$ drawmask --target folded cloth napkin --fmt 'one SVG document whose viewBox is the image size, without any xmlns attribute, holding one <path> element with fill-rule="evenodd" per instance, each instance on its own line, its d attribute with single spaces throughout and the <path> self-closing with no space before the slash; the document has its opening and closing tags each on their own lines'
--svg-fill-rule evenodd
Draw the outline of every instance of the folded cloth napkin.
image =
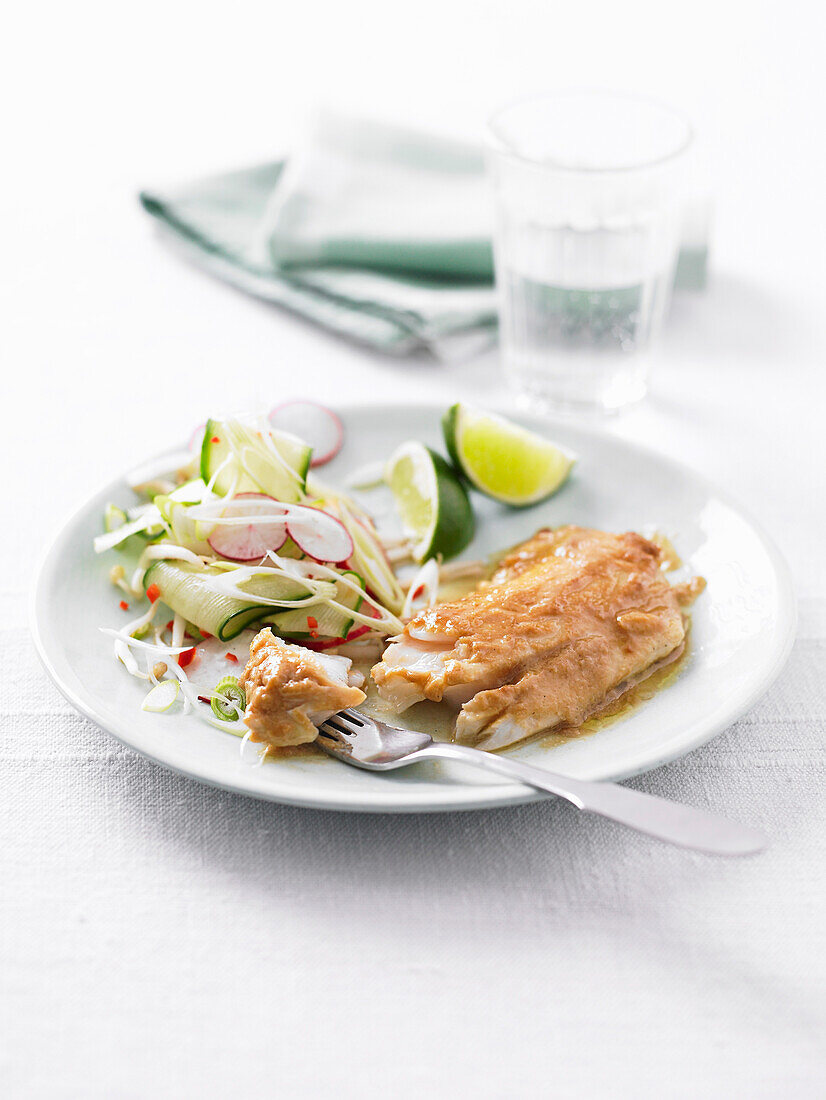
<svg viewBox="0 0 826 1100">
<path fill-rule="evenodd" d="M 482 151 L 475 146 L 382 124 L 324 113 L 317 116 L 304 147 L 289 159 L 214 177 L 169 193 L 143 192 L 140 197 L 145 209 L 159 219 L 201 266 L 250 293 L 281 304 L 333 330 L 388 352 L 403 354 L 423 347 L 444 360 L 472 354 L 494 341 L 496 328 L 496 307 L 493 287 L 492 214 Z M 694 249 L 682 256 L 676 279 L 680 282 L 686 256 L 691 260 L 689 277 L 698 283 L 697 255 L 705 272 L 705 253 Z"/>
<path fill-rule="evenodd" d="M 289 160 L 213 177 L 172 193 L 142 192 L 141 201 L 185 246 L 190 256 L 207 269 L 253 294 L 284 305 L 332 329 L 386 351 L 400 354 L 425 347 L 441 359 L 470 354 L 494 341 L 496 321 L 489 203 L 481 150 L 456 142 L 383 125 L 324 114 L 317 118 L 305 147 Z"/>
</svg>

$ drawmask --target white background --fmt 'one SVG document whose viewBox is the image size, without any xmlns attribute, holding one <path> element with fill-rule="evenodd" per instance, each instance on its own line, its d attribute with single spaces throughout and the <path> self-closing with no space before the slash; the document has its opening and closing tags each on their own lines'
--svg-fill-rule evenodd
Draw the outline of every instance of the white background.
<svg viewBox="0 0 826 1100">
<path fill-rule="evenodd" d="M 4 27 L 0 73 L 3 95 L 3 500 L 6 535 L 0 546 L 2 719 L 0 1092 L 23 1097 L 313 1096 L 650 1097 L 823 1095 L 824 821 L 824 445 L 824 21 L 820 4 L 468 1 L 292 3 L 79 3 L 19 5 Z M 521 93 L 574 85 L 645 91 L 684 109 L 695 119 L 716 164 L 717 219 L 710 291 L 675 301 L 650 403 L 609 428 L 685 460 L 737 493 L 774 534 L 792 565 L 801 601 L 801 636 L 786 674 L 754 713 L 706 749 L 637 782 L 642 787 L 743 816 L 773 833 L 775 847 L 757 860 L 725 862 L 678 853 L 552 805 L 440 818 L 361 818 L 283 809 L 199 787 L 148 764 L 72 714 L 40 672 L 25 633 L 26 592 L 34 559 L 56 524 L 109 476 L 187 434 L 211 410 L 308 394 L 325 401 L 470 398 L 505 407 L 496 355 L 454 367 L 374 356 L 212 281 L 161 249 L 134 198 L 137 190 L 267 159 L 292 147 L 314 102 L 478 136 L 491 109 Z"/>
</svg>

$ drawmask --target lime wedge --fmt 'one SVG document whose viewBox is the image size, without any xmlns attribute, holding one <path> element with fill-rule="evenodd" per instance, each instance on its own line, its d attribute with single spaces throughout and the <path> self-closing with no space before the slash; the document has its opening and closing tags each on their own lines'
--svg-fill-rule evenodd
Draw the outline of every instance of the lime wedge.
<svg viewBox="0 0 826 1100">
<path fill-rule="evenodd" d="M 565 482 L 576 459 L 574 455 L 552 442 L 501 417 L 455 404 L 443 416 L 444 439 L 453 463 L 478 490 L 501 502 L 516 506 L 530 505 L 550 496 Z"/>
<path fill-rule="evenodd" d="M 396 506 L 406 532 L 414 541 L 413 558 L 420 563 L 439 554 L 447 558 L 457 555 L 472 540 L 475 526 L 473 512 L 465 489 L 447 462 L 439 455 L 419 442 L 411 441 L 401 445 L 388 460 L 385 469 L 385 480 L 393 493 Z"/>
</svg>

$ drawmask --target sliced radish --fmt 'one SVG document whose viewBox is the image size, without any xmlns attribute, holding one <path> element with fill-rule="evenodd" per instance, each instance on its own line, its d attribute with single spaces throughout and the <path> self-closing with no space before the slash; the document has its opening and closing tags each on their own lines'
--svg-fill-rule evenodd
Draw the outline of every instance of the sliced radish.
<svg viewBox="0 0 826 1100">
<path fill-rule="evenodd" d="M 210 533 L 207 542 L 216 553 L 227 560 L 241 562 L 260 561 L 268 551 L 277 551 L 287 540 L 287 514 L 291 510 L 273 498 L 258 493 L 243 493 L 227 502 Z M 221 520 L 245 518 L 249 518 L 250 523 L 222 523 Z M 274 520 L 266 518 L 274 515 L 281 517 Z"/>
<path fill-rule="evenodd" d="M 330 409 L 311 401 L 298 400 L 285 403 L 274 408 L 269 415 L 269 422 L 276 429 L 290 432 L 299 437 L 314 449 L 310 467 L 318 467 L 332 460 L 340 451 L 344 438 L 344 429 L 340 418 Z"/>
<path fill-rule="evenodd" d="M 193 454 L 200 453 L 203 440 L 206 423 L 204 421 L 193 430 L 187 446 L 188 451 Z"/>
<path fill-rule="evenodd" d="M 328 513 L 317 508 L 291 506 L 287 517 L 286 528 L 289 535 L 300 549 L 308 556 L 321 563 L 341 564 L 347 561 L 355 549 L 353 541 L 345 526 L 337 519 Z"/>
</svg>

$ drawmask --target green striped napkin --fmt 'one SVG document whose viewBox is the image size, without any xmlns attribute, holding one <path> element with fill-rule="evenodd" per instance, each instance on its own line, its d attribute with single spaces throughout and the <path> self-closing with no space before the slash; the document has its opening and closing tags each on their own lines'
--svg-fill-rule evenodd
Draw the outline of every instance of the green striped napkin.
<svg viewBox="0 0 826 1100">
<path fill-rule="evenodd" d="M 303 147 L 288 159 L 209 178 L 170 192 L 142 192 L 140 201 L 200 266 L 250 293 L 282 305 L 337 332 L 387 352 L 402 354 L 425 348 L 443 360 L 472 354 L 495 340 L 496 320 L 491 239 L 491 199 L 485 177 L 484 155 L 478 147 L 373 122 L 319 114 Z"/>
<path fill-rule="evenodd" d="M 248 292 L 283 305 L 335 331 L 396 355 L 425 347 L 441 359 L 471 354 L 493 341 L 496 322 L 488 207 L 483 154 L 475 147 L 372 123 L 323 116 L 318 118 L 306 146 L 291 159 L 212 177 L 172 192 L 142 192 L 143 208 L 159 219 L 198 264 Z"/>
</svg>

